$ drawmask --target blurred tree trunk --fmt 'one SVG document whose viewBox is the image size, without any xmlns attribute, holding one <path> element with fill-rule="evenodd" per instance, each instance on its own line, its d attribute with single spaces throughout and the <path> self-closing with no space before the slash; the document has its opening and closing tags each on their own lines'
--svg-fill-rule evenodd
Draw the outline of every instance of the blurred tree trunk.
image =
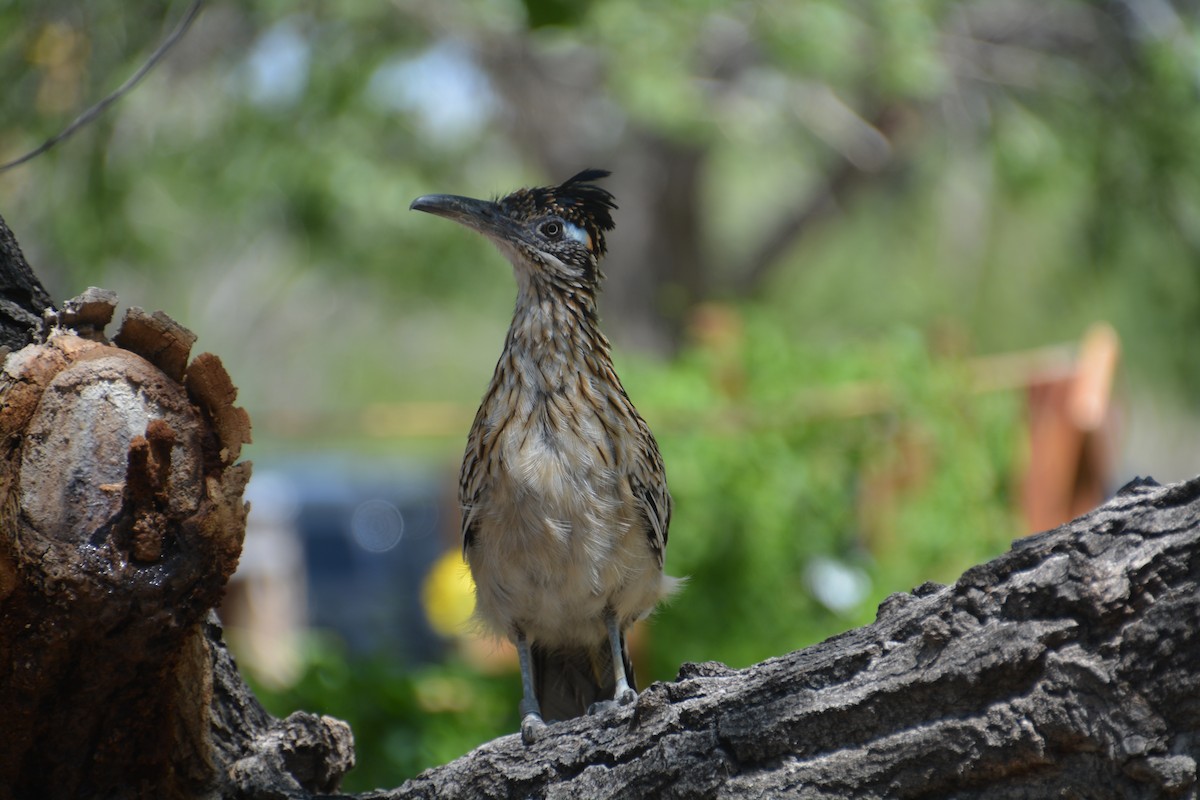
<svg viewBox="0 0 1200 800">
<path fill-rule="evenodd" d="M 504 102 L 504 121 L 516 146 L 554 182 L 587 167 L 611 168 L 610 188 L 619 199 L 619 236 L 611 237 L 606 282 L 599 304 L 616 342 L 663 354 L 674 353 L 683 342 L 692 311 L 699 303 L 719 297 L 748 297 L 761 292 L 794 245 L 816 225 L 833 216 L 845 197 L 867 185 L 884 186 L 895 165 L 892 141 L 910 115 L 897 105 L 875 102 L 864 110 L 858 137 L 828 164 L 824 179 L 793 197 L 761 197 L 762 217 L 769 222 L 757 246 L 730 264 L 717 264 L 711 253 L 711 223 L 702 207 L 704 171 L 713 148 L 700 137 L 667 136 L 628 120 L 630 131 L 593 130 L 596 120 L 612 118 L 594 111 L 614 102 L 605 94 L 604 65 L 588 50 L 537 52 L 527 36 L 489 37 L 477 47 L 479 60 Z M 743 53 L 712 53 L 713 83 L 733 83 L 739 70 L 753 65 L 753 58 Z"/>
<path fill-rule="evenodd" d="M 641 128 L 619 137 L 617 131 L 591 129 L 596 117 L 588 108 L 605 102 L 600 61 L 578 51 L 548 55 L 534 51 L 526 37 L 490 38 L 478 48 L 481 62 L 509 112 L 504 118 L 514 143 L 555 182 L 587 167 L 608 168 L 615 174 L 606 183 L 619 200 L 620 237 L 610 237 L 609 269 L 600 304 L 615 340 L 655 352 L 670 353 L 680 344 L 690 308 L 707 295 L 709 271 L 701 247 L 704 240 L 698 190 L 706 153 L 704 147 L 674 140 Z"/>
<path fill-rule="evenodd" d="M 103 335 L 117 302 L 113 293 L 92 289 L 56 311 L 23 257 L 10 231 L 0 219 L 0 338 L 6 355 L 0 374 L 0 763 L 0 798 L 115 797 L 185 798 L 244 795 L 258 789 L 292 793 L 335 789 L 341 774 L 353 763 L 352 740 L 345 724 L 305 713 L 275 721 L 262 710 L 241 680 L 209 617 L 238 561 L 245 527 L 244 489 L 251 465 L 237 460 L 250 432 L 246 413 L 233 405 L 237 393 L 217 358 L 205 353 L 187 363 L 194 336 L 164 315 L 130 309 L 112 343 Z"/>
</svg>

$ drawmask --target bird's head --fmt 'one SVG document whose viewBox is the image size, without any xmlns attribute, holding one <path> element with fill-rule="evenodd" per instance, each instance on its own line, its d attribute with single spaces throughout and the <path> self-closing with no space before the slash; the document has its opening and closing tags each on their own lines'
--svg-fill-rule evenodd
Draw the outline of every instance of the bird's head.
<svg viewBox="0 0 1200 800">
<path fill-rule="evenodd" d="M 610 211 L 616 208 L 612 194 L 592 182 L 610 175 L 609 171 L 590 169 L 579 173 L 557 186 L 520 189 L 493 202 L 452 195 L 425 195 L 413 201 L 410 208 L 448 218 L 484 234 L 507 256 L 519 274 L 577 288 L 594 288 L 601 278 L 598 265 L 605 252 L 604 232 L 614 227 Z"/>
</svg>

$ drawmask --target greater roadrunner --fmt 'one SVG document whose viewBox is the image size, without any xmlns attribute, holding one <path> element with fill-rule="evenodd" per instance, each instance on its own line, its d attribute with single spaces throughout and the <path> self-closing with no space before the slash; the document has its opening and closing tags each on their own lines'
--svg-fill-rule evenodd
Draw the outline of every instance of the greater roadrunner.
<svg viewBox="0 0 1200 800">
<path fill-rule="evenodd" d="M 587 169 L 555 187 L 521 189 L 493 202 L 449 195 L 425 195 L 410 207 L 451 219 L 487 236 L 512 263 L 518 287 L 516 306 L 503 350 L 470 432 L 460 476 L 463 548 L 476 585 L 476 616 L 486 627 L 516 643 L 522 679 L 521 732 L 526 744 L 538 739 L 546 720 L 569 719 L 611 699 L 625 705 L 637 698 L 624 633 L 673 591 L 679 581 L 662 574 L 671 508 L 661 456 L 652 432 L 634 408 L 612 366 L 609 342 L 597 327 L 596 296 L 602 276 L 597 264 L 605 252 L 604 232 L 612 229 L 613 196 L 592 182 L 610 173 Z"/>
</svg>

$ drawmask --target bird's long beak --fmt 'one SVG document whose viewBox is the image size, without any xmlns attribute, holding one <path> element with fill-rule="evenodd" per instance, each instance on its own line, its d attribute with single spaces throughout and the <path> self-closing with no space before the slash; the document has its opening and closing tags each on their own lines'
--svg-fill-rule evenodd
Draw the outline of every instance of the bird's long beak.
<svg viewBox="0 0 1200 800">
<path fill-rule="evenodd" d="M 452 220 L 481 233 L 495 240 L 512 240 L 518 229 L 495 202 L 453 195 L 436 194 L 418 197 L 410 204 L 410 209 L 426 212 Z"/>
</svg>

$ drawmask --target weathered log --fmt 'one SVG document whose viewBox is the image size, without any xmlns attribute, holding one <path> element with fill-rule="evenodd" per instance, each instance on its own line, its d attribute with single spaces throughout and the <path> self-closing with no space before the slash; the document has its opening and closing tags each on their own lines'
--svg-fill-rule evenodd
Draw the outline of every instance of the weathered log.
<svg viewBox="0 0 1200 800">
<path fill-rule="evenodd" d="M 546 739 L 527 749 L 515 734 L 493 741 L 450 764 L 427 771 L 396 790 L 363 794 L 361 800 L 425 798 L 1138 798 L 1195 797 L 1200 737 L 1200 479 L 1167 487 L 1138 481 L 1098 510 L 1058 529 L 1018 541 L 1009 553 L 968 571 L 951 587 L 929 584 L 885 600 L 874 624 L 739 671 L 714 663 L 684 665 L 676 681 L 652 684 L 631 707 L 550 726 Z"/>
<path fill-rule="evenodd" d="M 345 723 L 301 712 L 281 721 L 267 715 L 242 682 L 210 615 L 238 561 L 245 527 L 244 490 L 251 464 L 237 461 L 250 432 L 246 413 L 234 405 L 236 391 L 216 356 L 204 354 L 187 363 L 194 336 L 169 318 L 131 308 L 111 345 L 103 334 L 116 302 L 113 294 L 93 289 L 55 311 L 32 313 L 41 298 L 31 291 L 5 319 L 16 321 L 9 341 L 25 346 L 7 353 L 0 368 L 0 798 L 115 797 L 172 798 L 286 796 L 333 790 L 353 761 L 353 740 Z M 0 262 L 0 274 L 16 261 Z"/>
</svg>

